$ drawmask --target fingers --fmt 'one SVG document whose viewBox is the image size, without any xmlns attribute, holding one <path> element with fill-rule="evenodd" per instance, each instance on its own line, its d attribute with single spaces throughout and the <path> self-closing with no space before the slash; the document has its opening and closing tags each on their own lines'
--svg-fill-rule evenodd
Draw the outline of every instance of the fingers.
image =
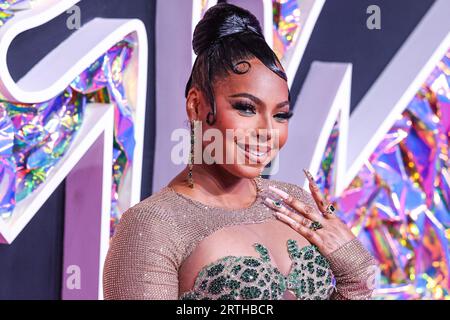
<svg viewBox="0 0 450 320">
<path fill-rule="evenodd" d="M 284 203 L 291 207 L 300 213 L 306 218 L 312 221 L 323 221 L 323 216 L 316 211 L 318 210 L 311 206 L 306 204 L 291 196 L 288 193 L 273 186 L 269 186 L 269 189 L 282 198 Z"/>
<path fill-rule="evenodd" d="M 320 247 L 322 243 L 322 240 L 318 233 L 310 229 L 301 223 L 294 219 L 279 211 L 275 211 L 274 214 L 277 218 L 279 220 L 285 223 L 291 227 L 294 230 L 300 234 L 311 243 L 316 245 L 316 246 Z"/>
<path fill-rule="evenodd" d="M 329 203 L 328 202 L 324 197 L 311 173 L 308 170 L 304 169 L 304 172 L 308 180 L 309 184 L 309 188 L 311 192 L 313 198 L 317 205 L 319 209 L 323 214 L 323 216 L 327 219 L 333 219 L 337 218 L 336 214 L 336 210 L 334 206 Z"/>
<path fill-rule="evenodd" d="M 273 209 L 287 217 L 291 220 L 300 224 L 306 227 L 308 227 L 311 225 L 312 221 L 304 217 L 293 212 L 281 204 L 281 202 L 269 198 L 265 198 L 265 203 Z"/>
<path fill-rule="evenodd" d="M 319 247 L 319 248 L 322 247 L 322 242 L 323 242 L 320 236 L 317 232 L 305 227 L 306 226 L 298 225 L 296 231 L 299 233 L 306 239 L 311 243 Z"/>
<path fill-rule="evenodd" d="M 330 218 L 330 214 L 326 211 L 328 205 L 319 188 L 312 175 L 308 170 L 304 169 L 303 170 L 308 180 L 309 184 L 309 188 L 311 192 L 311 194 L 317 205 L 320 211 L 328 218 Z"/>
<path fill-rule="evenodd" d="M 332 204 L 328 204 L 325 210 L 324 216 L 328 219 L 333 219 L 337 218 L 336 214 L 336 210 L 334 206 Z"/>
</svg>

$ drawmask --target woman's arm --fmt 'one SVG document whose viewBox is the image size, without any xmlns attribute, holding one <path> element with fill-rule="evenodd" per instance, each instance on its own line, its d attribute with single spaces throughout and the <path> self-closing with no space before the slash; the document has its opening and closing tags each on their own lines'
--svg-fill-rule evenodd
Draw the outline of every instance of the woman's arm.
<svg viewBox="0 0 450 320">
<path fill-rule="evenodd" d="M 105 299 L 131 299 L 135 300 L 148 299 L 154 300 L 165 299 L 178 300 L 178 282 L 176 244 L 176 226 L 164 215 L 150 210 L 139 204 L 124 213 L 118 225 L 105 261 L 103 281 Z"/>
<path fill-rule="evenodd" d="M 379 271 L 377 262 L 373 257 L 356 237 L 332 253 L 327 258 L 336 280 L 336 289 L 332 294 L 331 299 L 336 300 L 363 300 L 370 299 L 375 288 Z"/>
</svg>

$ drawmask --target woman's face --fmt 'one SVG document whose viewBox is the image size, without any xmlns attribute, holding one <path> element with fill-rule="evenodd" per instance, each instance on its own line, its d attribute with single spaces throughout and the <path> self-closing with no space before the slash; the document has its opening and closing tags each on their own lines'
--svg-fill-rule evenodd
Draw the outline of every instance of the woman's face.
<svg viewBox="0 0 450 320">
<path fill-rule="evenodd" d="M 212 153 L 216 158 L 216 163 L 221 166 L 232 175 L 240 177 L 251 178 L 258 176 L 269 162 L 275 157 L 279 150 L 286 142 L 288 135 L 288 119 L 290 114 L 288 86 L 286 82 L 267 67 L 256 58 L 248 60 L 250 67 L 246 73 L 240 74 L 232 74 L 214 82 L 214 91 L 217 109 L 216 122 L 211 126 L 202 121 L 203 131 L 210 128 L 217 129 L 222 134 L 224 143 L 222 147 Z M 206 103 L 206 108 L 202 108 L 200 119 L 205 119 L 210 107 Z M 211 141 L 203 141 L 203 148 L 207 148 Z M 240 67 L 247 69 L 249 65 L 244 63 Z"/>
</svg>

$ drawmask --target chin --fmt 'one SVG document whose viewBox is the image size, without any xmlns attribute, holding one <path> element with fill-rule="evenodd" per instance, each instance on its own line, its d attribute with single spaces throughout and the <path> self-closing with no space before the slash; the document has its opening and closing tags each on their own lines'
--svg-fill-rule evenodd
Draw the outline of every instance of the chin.
<svg viewBox="0 0 450 320">
<path fill-rule="evenodd" d="M 264 169 L 266 165 L 260 164 L 256 165 L 244 164 L 228 164 L 226 165 L 222 165 L 223 169 L 230 173 L 231 175 L 242 178 L 252 179 L 258 177 Z"/>
</svg>

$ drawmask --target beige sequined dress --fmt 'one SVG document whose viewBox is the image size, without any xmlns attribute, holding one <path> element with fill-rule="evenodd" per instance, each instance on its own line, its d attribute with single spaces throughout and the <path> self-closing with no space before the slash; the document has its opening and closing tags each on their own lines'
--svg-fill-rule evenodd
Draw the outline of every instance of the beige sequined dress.
<svg viewBox="0 0 450 320">
<path fill-rule="evenodd" d="M 250 207 L 236 210 L 212 208 L 176 192 L 172 188 L 166 187 L 134 206 L 124 213 L 118 225 L 105 261 L 103 280 L 105 299 L 282 299 L 284 290 L 292 290 L 298 299 L 370 299 L 372 292 L 374 270 L 377 262 L 356 238 L 324 258 L 314 246 L 298 248 L 295 241 L 289 240 L 287 245 L 292 262 L 292 268 L 289 276 L 283 276 L 271 262 L 266 248 L 260 244 L 255 243 L 255 249 L 261 257 L 226 257 L 204 267 L 197 277 L 192 291 L 179 295 L 178 271 L 182 263 L 193 251 L 202 239 L 223 228 L 236 225 L 261 223 L 271 219 L 276 219 L 269 208 L 263 202 L 268 195 L 268 184 L 284 190 L 306 203 L 316 205 L 310 194 L 296 185 L 277 181 L 257 178 L 258 183 L 263 189 Z"/>
</svg>

